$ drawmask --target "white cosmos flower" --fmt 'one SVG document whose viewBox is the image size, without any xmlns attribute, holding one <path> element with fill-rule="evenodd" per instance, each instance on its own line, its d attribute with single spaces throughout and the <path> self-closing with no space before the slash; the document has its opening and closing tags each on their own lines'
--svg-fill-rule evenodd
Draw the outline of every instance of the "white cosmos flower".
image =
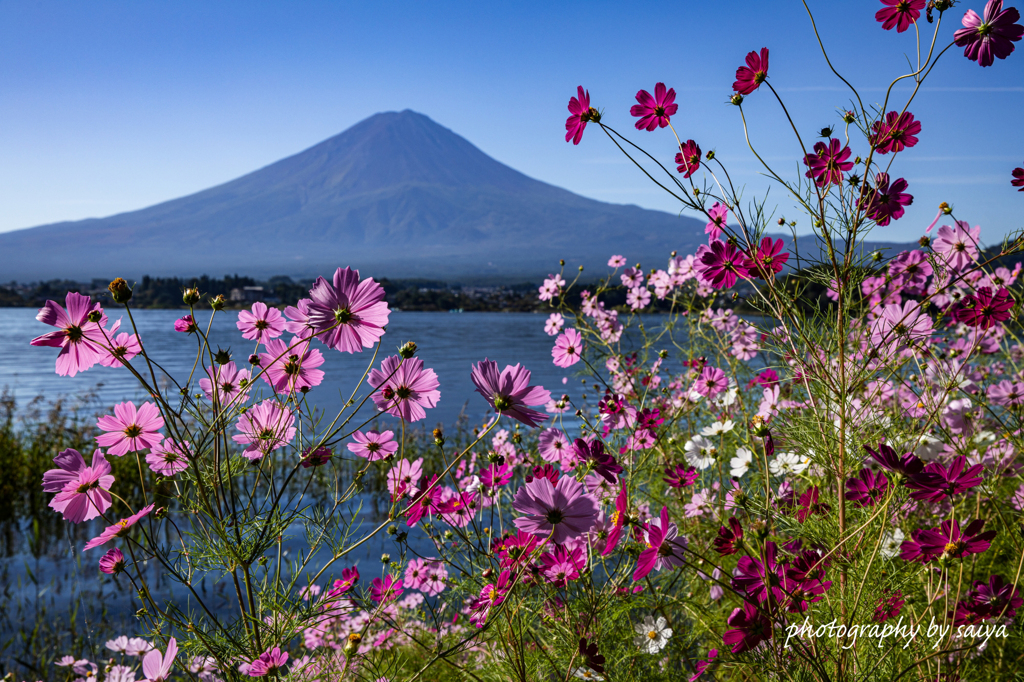
<svg viewBox="0 0 1024 682">
<path fill-rule="evenodd" d="M 737 478 L 741 478 L 748 471 L 753 459 L 753 451 L 742 447 L 737 449 L 736 454 L 730 461 L 730 475 Z"/>
<path fill-rule="evenodd" d="M 923 460 L 930 461 L 936 459 L 944 450 L 944 443 L 939 439 L 933 437 L 927 434 L 923 434 L 920 438 L 914 450 L 914 454 L 919 458 Z"/>
<path fill-rule="evenodd" d="M 717 421 L 701 430 L 701 436 L 714 437 L 727 432 L 732 431 L 735 425 L 732 420 L 723 421 Z"/>
<path fill-rule="evenodd" d="M 797 455 L 796 453 L 786 452 L 781 452 L 776 454 L 770 463 L 769 468 L 772 474 L 777 476 L 790 475 L 795 475 L 802 472 L 810 465 L 811 461 L 809 457 Z"/>
<path fill-rule="evenodd" d="M 698 435 L 687 441 L 684 447 L 685 452 L 684 457 L 689 464 L 697 469 L 702 470 L 706 469 L 711 466 L 715 461 L 716 449 L 710 441 L 704 437 Z"/>
<path fill-rule="evenodd" d="M 901 550 L 901 545 L 905 538 L 904 532 L 898 528 L 886 533 L 883 537 L 879 552 L 882 557 L 887 558 L 892 558 L 898 555 Z"/>
<path fill-rule="evenodd" d="M 597 681 L 603 681 L 605 678 L 595 671 L 584 666 L 576 668 L 573 672 L 574 677 L 578 679 Z"/>
<path fill-rule="evenodd" d="M 720 393 L 710 400 L 711 404 L 721 409 L 730 407 L 736 402 L 738 395 L 738 384 L 734 378 L 729 378 L 728 383 L 728 389 Z"/>
<path fill-rule="evenodd" d="M 634 644 L 638 646 L 642 652 L 653 654 L 657 653 L 665 647 L 673 633 L 672 629 L 667 627 L 667 620 L 660 616 L 656 619 L 649 614 L 642 622 L 635 625 L 633 630 L 637 633 L 634 639 Z"/>
</svg>

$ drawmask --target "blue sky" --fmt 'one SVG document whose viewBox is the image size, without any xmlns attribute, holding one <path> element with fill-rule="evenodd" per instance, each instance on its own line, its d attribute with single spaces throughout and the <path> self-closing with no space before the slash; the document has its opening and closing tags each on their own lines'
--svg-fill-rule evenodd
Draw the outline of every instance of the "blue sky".
<svg viewBox="0 0 1024 682">
<path fill-rule="evenodd" d="M 737 110 L 726 104 L 735 70 L 747 52 L 767 45 L 771 51 L 770 76 L 807 140 L 822 126 L 839 122 L 834 109 L 847 106 L 849 95 L 826 69 L 801 2 L 550 3 L 356 2 L 59 2 L 6 0 L 0 8 L 0 231 L 137 209 L 224 182 L 316 144 L 376 112 L 412 108 L 459 133 L 493 157 L 533 177 L 600 200 L 677 211 L 672 199 L 645 181 L 593 127 L 577 148 L 563 141 L 566 104 L 578 84 L 586 86 L 608 122 L 669 162 L 675 150 L 669 131 L 635 132 L 628 111 L 636 91 L 662 81 L 676 89 L 681 109 L 673 121 L 680 134 L 716 151 L 750 198 L 769 188 L 744 142 Z M 959 217 L 981 225 L 987 243 L 1024 226 L 1024 196 L 1009 186 L 1011 168 L 1024 165 L 1024 48 L 984 70 L 951 48 L 911 108 L 924 127 L 920 143 L 894 166 L 895 175 L 907 177 L 916 202 L 880 239 L 917 239 L 943 199 L 955 205 Z M 866 102 L 881 101 L 888 81 L 906 70 L 905 54 L 915 53 L 914 33 L 884 32 L 873 16 L 880 2 L 808 0 L 835 64 L 860 90 Z M 769 92 L 756 92 L 745 104 L 756 148 L 782 172 L 797 173 L 798 148 Z M 984 9 L 981 0 L 968 0 L 946 14 L 939 44 L 948 44 L 966 8 Z M 769 196 L 783 215 L 796 214 L 776 187 Z"/>
</svg>

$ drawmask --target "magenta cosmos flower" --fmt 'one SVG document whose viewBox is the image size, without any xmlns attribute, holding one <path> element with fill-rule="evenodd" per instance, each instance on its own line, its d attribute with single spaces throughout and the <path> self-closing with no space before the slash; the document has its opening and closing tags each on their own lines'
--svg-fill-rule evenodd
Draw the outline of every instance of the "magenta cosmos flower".
<svg viewBox="0 0 1024 682">
<path fill-rule="evenodd" d="M 139 682 L 165 682 L 169 677 L 178 650 L 175 638 L 171 638 L 168 643 L 165 655 L 161 655 L 159 651 L 155 649 L 147 653 L 143 659 L 142 664 L 142 669 L 145 679 Z"/>
<path fill-rule="evenodd" d="M 352 438 L 356 442 L 347 444 L 347 449 L 360 457 L 373 461 L 384 459 L 394 454 L 398 449 L 398 444 L 394 439 L 394 433 L 388 429 L 382 432 L 372 430 L 365 433 L 357 431 L 352 434 Z"/>
<path fill-rule="evenodd" d="M 159 446 L 154 447 L 146 457 L 146 461 L 153 472 L 166 477 L 172 476 L 185 470 L 189 467 L 189 460 L 192 453 L 189 442 L 178 443 L 170 438 L 165 438 Z"/>
<path fill-rule="evenodd" d="M 996 531 L 981 532 L 986 521 L 982 519 L 977 519 L 969 524 L 962 532 L 956 520 L 946 520 L 941 523 L 939 528 L 913 531 L 911 540 L 904 541 L 901 546 L 901 558 L 907 561 L 926 563 L 941 557 L 950 558 L 961 558 L 986 551 L 991 545 L 991 541 L 997 533 Z"/>
<path fill-rule="evenodd" d="M 873 133 L 870 138 L 872 144 L 879 154 L 895 153 L 916 145 L 918 141 L 917 135 L 921 132 L 922 127 L 920 122 L 916 121 L 912 113 L 908 111 L 901 114 L 895 111 L 889 111 L 884 122 L 878 121 L 873 124 Z"/>
<path fill-rule="evenodd" d="M 600 553 L 603 556 L 607 555 L 613 551 L 620 541 L 622 531 L 624 527 L 628 513 L 628 500 L 626 486 L 625 482 L 623 481 L 615 503 L 615 509 L 610 520 L 610 526 L 604 550 Z"/>
<path fill-rule="evenodd" d="M 354 353 L 373 346 L 383 334 L 390 312 L 386 302 L 384 289 L 371 278 L 360 281 L 358 270 L 337 268 L 332 283 L 319 276 L 310 292 L 310 301 L 308 305 L 308 324 L 314 330 L 314 335 L 329 347 L 343 352 Z"/>
<path fill-rule="evenodd" d="M 112 525 L 107 527 L 100 535 L 86 543 L 83 550 L 88 550 L 103 545 L 115 538 L 124 537 L 133 526 L 140 520 L 153 511 L 154 505 L 151 504 L 141 509 L 136 513 L 127 518 L 123 519 Z"/>
<path fill-rule="evenodd" d="M 284 447 L 294 438 L 296 432 L 294 415 L 290 409 L 281 407 L 271 398 L 251 408 L 238 419 L 237 427 L 241 433 L 232 437 L 235 442 L 249 446 L 241 454 L 251 460 L 259 459 L 274 450 Z"/>
<path fill-rule="evenodd" d="M 898 33 L 905 32 L 911 24 L 916 23 L 926 5 L 926 0 L 881 0 L 884 8 L 876 12 L 875 17 L 877 21 L 883 24 L 882 28 L 887 31 L 896 28 Z"/>
<path fill-rule="evenodd" d="M 174 322 L 174 331 L 181 333 L 195 333 L 198 328 L 192 315 L 185 315 Z"/>
<path fill-rule="evenodd" d="M 653 570 L 659 570 L 683 565 L 683 551 L 688 545 L 686 538 L 679 536 L 677 526 L 669 521 L 667 507 L 662 508 L 659 519 L 652 519 L 647 525 L 644 531 L 646 547 L 639 555 L 637 566 L 633 575 L 633 580 L 638 581 L 647 575 Z"/>
<path fill-rule="evenodd" d="M 554 486 L 549 479 L 544 477 L 536 478 L 518 489 L 513 500 L 513 509 L 523 515 L 514 520 L 515 526 L 523 532 L 538 536 L 551 536 L 551 541 L 560 545 L 568 539 L 578 537 L 592 529 L 597 520 L 599 512 L 598 502 L 593 496 L 585 492 L 582 484 L 570 476 L 562 476 Z"/>
<path fill-rule="evenodd" d="M 769 54 L 768 48 L 762 47 L 759 54 L 753 51 L 749 52 L 745 59 L 746 65 L 738 68 L 736 72 L 736 80 L 733 85 L 733 90 L 742 95 L 748 95 L 756 90 L 766 80 L 769 62 L 768 58 Z"/>
<path fill-rule="evenodd" d="M 570 114 L 566 121 L 565 127 L 567 132 L 565 138 L 566 142 L 572 140 L 573 144 L 578 145 L 588 122 L 593 121 L 597 123 L 600 119 L 600 114 L 590 104 L 589 91 L 585 91 L 582 86 L 578 86 L 577 97 L 571 97 L 568 106 Z"/>
<path fill-rule="evenodd" d="M 99 565 L 100 571 L 106 574 L 117 574 L 124 570 L 126 563 L 123 553 L 118 548 L 113 548 L 106 553 L 99 561 Z"/>
<path fill-rule="evenodd" d="M 988 329 L 1010 319 L 1010 312 L 1014 306 L 1014 302 L 1007 289 L 1001 288 L 993 295 L 990 287 L 980 287 L 975 294 L 964 298 L 960 301 L 953 313 L 953 319 L 968 326 Z"/>
<path fill-rule="evenodd" d="M 118 403 L 114 408 L 115 416 L 105 415 L 98 420 L 97 427 L 106 432 L 95 438 L 99 446 L 107 448 L 108 454 L 119 456 L 149 448 L 158 447 L 163 437 L 158 431 L 165 424 L 155 403 L 145 403 L 137 409 L 133 402 Z"/>
<path fill-rule="evenodd" d="M 211 366 L 206 368 L 207 377 L 200 379 L 199 384 L 208 400 L 214 401 L 214 385 L 216 385 L 217 402 L 222 406 L 230 404 L 237 399 L 241 401 L 247 400 L 248 392 L 251 387 L 251 374 L 249 370 L 239 369 L 234 362 L 230 361 L 224 365 Z"/>
<path fill-rule="evenodd" d="M 547 415 L 528 408 L 527 406 L 546 404 L 551 398 L 550 392 L 542 387 L 529 385 L 531 372 L 518 364 L 506 366 L 499 374 L 496 362 L 485 359 L 473 367 L 471 378 L 477 390 L 495 410 L 532 427 L 538 426 L 548 419 Z"/>
<path fill-rule="evenodd" d="M 310 339 L 293 337 L 289 344 L 280 339 L 265 339 L 263 343 L 268 352 L 260 354 L 260 364 L 263 369 L 263 378 L 279 393 L 305 392 L 323 382 L 324 372 L 318 369 L 325 361 L 319 349 L 310 348 Z"/>
<path fill-rule="evenodd" d="M 843 180 L 843 172 L 852 170 L 854 163 L 848 160 L 851 154 L 849 147 L 840 147 L 840 140 L 832 138 L 827 145 L 823 142 L 817 142 L 814 146 L 814 153 L 805 155 L 804 163 L 809 169 L 805 174 L 807 178 L 812 178 L 818 187 L 824 187 L 833 184 L 841 184 Z"/>
<path fill-rule="evenodd" d="M 370 370 L 367 381 L 372 388 L 380 389 L 371 396 L 379 410 L 411 422 L 426 418 L 425 408 L 434 408 L 440 398 L 439 383 L 436 373 L 431 369 L 424 369 L 422 360 L 418 358 L 403 359 L 397 355 L 386 358 L 381 364 L 381 368 Z"/>
<path fill-rule="evenodd" d="M 728 618 L 727 623 L 734 628 L 723 633 L 723 642 L 727 645 L 732 645 L 731 652 L 740 653 L 756 648 L 762 641 L 772 638 L 772 625 L 770 619 L 760 611 L 758 606 L 746 600 L 741 608 L 736 608 Z"/>
<path fill-rule="evenodd" d="M 112 501 L 109 491 L 115 480 L 111 472 L 111 468 L 100 448 L 94 451 L 92 465 L 87 466 L 83 457 L 77 450 L 67 449 L 58 454 L 53 460 L 57 467 L 44 473 L 42 487 L 45 492 L 57 492 L 49 506 L 63 514 L 64 518 L 73 523 L 78 523 L 95 518 L 110 508 Z"/>
<path fill-rule="evenodd" d="M 746 278 L 750 274 L 745 265 L 746 258 L 742 251 L 730 243 L 719 241 L 714 241 L 707 245 L 702 245 L 695 256 L 694 269 L 697 273 L 700 280 L 716 289 L 724 289 L 732 287 L 739 278 Z"/>
<path fill-rule="evenodd" d="M 750 275 L 756 277 L 767 280 L 772 276 L 770 272 L 776 274 L 782 271 L 790 254 L 782 252 L 785 246 L 783 239 L 774 240 L 770 237 L 763 237 L 753 257 L 745 258 L 743 265 Z"/>
<path fill-rule="evenodd" d="M 958 272 L 971 265 L 977 258 L 979 254 L 980 226 L 976 226 L 972 229 L 966 221 L 957 221 L 957 225 L 953 227 L 944 225 L 940 227 L 931 245 L 935 253 L 939 254 L 953 270 Z"/>
<path fill-rule="evenodd" d="M 1002 9 L 1002 0 L 989 0 L 984 11 L 984 18 L 980 17 L 972 10 L 967 10 L 962 20 L 963 29 L 957 30 L 954 34 L 954 44 L 965 48 L 964 55 L 969 59 L 977 62 L 983 67 L 992 65 L 995 57 L 1005 59 L 1015 50 L 1013 42 L 1020 41 L 1024 33 L 1024 26 L 1015 23 L 1021 19 L 1017 8 Z"/>
<path fill-rule="evenodd" d="M 1011 181 L 1011 186 L 1021 188 L 1017 191 L 1024 192 L 1024 167 L 1015 168 L 1012 172 L 1012 175 L 1015 179 Z"/>
<path fill-rule="evenodd" d="M 582 335 L 574 328 L 567 328 L 563 333 L 559 335 L 552 350 L 553 363 L 557 366 L 567 368 L 579 362 L 581 358 L 582 348 Z"/>
<path fill-rule="evenodd" d="M 983 482 L 980 474 L 983 470 L 983 465 L 979 463 L 967 468 L 967 459 L 962 455 L 956 457 L 948 468 L 937 462 L 932 462 L 925 465 L 923 471 L 913 476 L 906 485 L 914 492 L 909 493 L 911 499 L 938 503 L 954 495 L 961 494 Z"/>
<path fill-rule="evenodd" d="M 890 183 L 888 173 L 881 172 L 876 175 L 876 186 L 867 200 L 865 210 L 867 217 L 873 220 L 880 226 L 886 226 L 893 220 L 901 218 L 905 212 L 905 206 L 913 204 L 913 196 L 905 193 L 908 185 L 905 179 L 900 178 Z"/>
<path fill-rule="evenodd" d="M 248 676 L 255 677 L 261 677 L 271 675 L 276 675 L 287 663 L 289 656 L 287 652 L 282 652 L 279 647 L 275 647 L 266 651 L 251 663 L 249 667 Z"/>
<path fill-rule="evenodd" d="M 675 157 L 675 161 L 678 165 L 677 172 L 682 173 L 684 178 L 688 178 L 699 169 L 701 161 L 701 149 L 692 139 L 687 141 L 680 146 L 680 150 Z"/>
<path fill-rule="evenodd" d="M 90 297 L 70 291 L 66 296 L 66 310 L 53 301 L 49 299 L 36 315 L 38 321 L 60 329 L 37 337 L 30 342 L 33 346 L 61 347 L 56 362 L 56 373 L 61 376 L 75 376 L 78 372 L 87 370 L 105 357 L 108 353 L 104 349 L 106 342 L 102 328 L 106 323 L 107 319 L 99 303 L 92 304 Z M 89 320 L 90 314 L 99 319 L 95 322 Z"/>
<path fill-rule="evenodd" d="M 932 320 L 921 308 L 917 301 L 908 301 L 902 304 L 890 304 L 885 306 L 881 314 L 874 322 L 871 332 L 871 343 L 878 349 L 884 348 L 892 354 L 911 348 L 920 348 L 927 344 L 931 337 L 934 329 Z"/>
<path fill-rule="evenodd" d="M 236 326 L 243 334 L 243 338 L 250 340 L 261 340 L 280 337 L 285 331 L 286 320 L 278 309 L 269 307 L 264 302 L 255 302 L 250 310 L 240 310 Z"/>
<path fill-rule="evenodd" d="M 664 83 L 658 82 L 655 87 L 655 93 L 653 97 L 647 90 L 640 90 L 636 95 L 637 104 L 631 107 L 630 114 L 640 119 L 635 123 L 636 130 L 643 130 L 652 131 L 659 127 L 663 128 L 669 125 L 671 116 L 677 112 L 679 106 L 674 103 L 676 95 L 674 89 L 667 89 Z"/>
<path fill-rule="evenodd" d="M 382 580 L 379 578 L 374 579 L 372 583 L 371 595 L 373 600 L 380 603 L 384 603 L 397 600 L 401 595 L 403 591 L 403 581 L 400 579 L 396 580 L 389 574 Z"/>
</svg>

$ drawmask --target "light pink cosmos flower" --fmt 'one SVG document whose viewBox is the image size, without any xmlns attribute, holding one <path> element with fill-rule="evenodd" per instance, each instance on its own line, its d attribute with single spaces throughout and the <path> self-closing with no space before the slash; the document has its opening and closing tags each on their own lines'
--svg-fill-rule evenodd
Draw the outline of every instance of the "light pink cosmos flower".
<svg viewBox="0 0 1024 682">
<path fill-rule="evenodd" d="M 135 682 L 135 672 L 131 667 L 124 665 L 114 665 L 109 669 L 104 678 L 104 682 Z"/>
<path fill-rule="evenodd" d="M 557 335 L 564 326 L 564 317 L 559 313 L 552 313 L 547 320 L 544 327 L 545 333 L 551 336 Z"/>
<path fill-rule="evenodd" d="M 720 393 L 728 388 L 728 380 L 724 371 L 717 367 L 705 366 L 695 384 L 695 389 L 700 395 L 710 399 L 715 397 Z"/>
<path fill-rule="evenodd" d="M 439 560 L 433 559 L 429 559 L 426 565 L 426 576 L 423 582 L 421 590 L 429 596 L 436 596 L 443 592 L 446 586 L 445 581 L 448 577 L 448 573 L 445 564 Z"/>
<path fill-rule="evenodd" d="M 728 215 L 728 207 L 716 201 L 715 204 L 708 210 L 709 220 L 706 226 L 705 232 L 709 237 L 710 240 L 718 240 L 725 226 Z"/>
<path fill-rule="evenodd" d="M 883 349 L 893 354 L 911 349 L 923 348 L 928 343 L 934 330 L 931 318 L 924 312 L 917 301 L 907 301 L 902 305 L 894 304 L 886 305 L 881 314 L 874 322 L 871 329 L 871 342 L 876 348 Z"/>
<path fill-rule="evenodd" d="M 251 663 L 248 670 L 248 676 L 253 677 L 261 677 L 269 675 L 277 675 L 287 662 L 289 657 L 288 653 L 281 651 L 279 647 L 275 647 L 266 651 Z"/>
<path fill-rule="evenodd" d="M 169 677 L 178 649 L 175 638 L 171 638 L 168 643 L 165 655 L 161 655 L 159 651 L 155 649 L 146 654 L 142 662 L 142 669 L 145 679 L 139 682 L 165 682 Z"/>
<path fill-rule="evenodd" d="M 612 255 L 607 264 L 609 267 L 618 268 L 626 265 L 627 261 L 624 256 L 620 255 Z"/>
<path fill-rule="evenodd" d="M 275 308 L 271 308 L 262 302 L 255 302 L 252 307 L 251 312 L 247 310 L 240 311 L 236 325 L 239 330 L 243 332 L 243 338 L 250 340 L 258 340 L 262 341 L 268 338 L 276 338 L 281 336 L 285 330 L 286 321 L 280 311 Z"/>
<path fill-rule="evenodd" d="M 514 520 L 516 527 L 523 532 L 544 537 L 551 536 L 551 541 L 559 545 L 571 538 L 577 537 L 590 530 L 597 521 L 599 510 L 598 502 L 593 496 L 585 492 L 582 484 L 570 476 L 562 476 L 554 486 L 547 477 L 536 478 L 517 490 L 513 502 L 513 508 L 522 515 Z"/>
<path fill-rule="evenodd" d="M 133 402 L 115 404 L 115 416 L 105 415 L 98 420 L 97 427 L 106 432 L 95 438 L 99 446 L 107 448 L 107 454 L 119 456 L 158 446 L 162 439 L 159 429 L 165 425 L 156 404 L 147 402 L 137 409 Z"/>
<path fill-rule="evenodd" d="M 559 429 L 553 428 L 546 428 L 540 434 L 539 438 L 538 451 L 543 460 L 553 463 L 559 463 L 569 460 L 571 463 L 574 459 L 571 444 L 564 432 Z"/>
<path fill-rule="evenodd" d="M 108 345 L 104 342 L 104 356 L 98 361 L 102 366 L 111 367 L 121 367 L 142 351 L 141 345 L 136 335 L 123 332 L 115 335 L 112 330 L 109 334 L 110 339 L 109 350 L 105 347 Z"/>
<path fill-rule="evenodd" d="M 581 358 L 582 348 L 582 336 L 576 329 L 571 327 L 566 329 L 563 333 L 559 335 L 552 350 L 553 363 L 557 366 L 567 368 L 579 362 Z"/>
<path fill-rule="evenodd" d="M 324 372 L 316 368 L 322 365 L 324 361 L 323 355 L 318 349 L 310 348 L 310 340 L 294 337 L 289 344 L 280 339 L 268 339 L 263 342 L 267 352 L 260 354 L 260 366 L 264 368 L 262 376 L 274 389 L 276 393 L 291 393 L 297 391 L 305 392 L 323 382 Z"/>
<path fill-rule="evenodd" d="M 251 371 L 237 368 L 235 361 L 230 361 L 226 364 L 207 367 L 206 372 L 207 376 L 199 381 L 200 387 L 204 392 L 207 399 L 213 401 L 214 397 L 214 382 L 216 383 L 218 404 L 222 406 L 245 401 L 251 388 Z"/>
<path fill-rule="evenodd" d="M 310 301 L 308 305 L 308 324 L 312 327 L 315 336 L 332 349 L 350 353 L 361 352 L 362 348 L 371 348 L 382 336 L 390 314 L 383 287 L 371 278 L 359 281 L 359 270 L 337 268 L 332 283 L 319 276 L 310 292 Z"/>
<path fill-rule="evenodd" d="M 410 560 L 407 566 L 404 576 L 404 586 L 409 589 L 416 590 L 420 590 L 426 580 L 428 559 L 415 558 Z"/>
<path fill-rule="evenodd" d="M 423 458 L 421 457 L 412 462 L 404 459 L 399 460 L 387 475 L 387 486 L 393 497 L 397 499 L 403 494 L 414 497 L 419 491 L 417 485 L 423 475 Z"/>
<path fill-rule="evenodd" d="M 565 286 L 566 282 L 559 274 L 551 274 L 544 281 L 538 291 L 538 298 L 542 301 L 548 301 L 560 295 L 561 288 Z"/>
<path fill-rule="evenodd" d="M 67 449 L 58 454 L 53 460 L 57 467 L 44 473 L 42 487 L 44 492 L 57 492 L 49 506 L 73 523 L 78 523 L 95 518 L 111 507 L 112 500 L 109 490 L 115 480 L 111 472 L 111 468 L 100 448 L 94 451 L 91 467 L 86 465 L 85 460 L 77 450 Z"/>
<path fill-rule="evenodd" d="M 284 447 L 294 438 L 296 431 L 294 425 L 295 417 L 290 408 L 283 408 L 270 398 L 252 408 L 240 417 L 236 425 L 241 434 L 232 437 L 235 442 L 249 446 L 241 454 L 251 460 L 258 459 L 277 449 Z"/>
<path fill-rule="evenodd" d="M 966 221 L 957 221 L 956 228 L 944 225 L 939 228 L 936 236 L 932 241 L 932 247 L 954 271 L 960 272 L 969 266 L 977 259 L 979 253 L 980 225 L 971 229 Z"/>
<path fill-rule="evenodd" d="M 85 551 L 105 544 L 115 538 L 125 537 L 132 526 L 153 511 L 154 505 L 151 504 L 144 507 L 134 514 L 127 518 L 123 519 L 112 525 L 107 527 L 100 535 L 88 541 L 84 547 Z"/>
<path fill-rule="evenodd" d="M 295 306 L 289 306 L 285 308 L 284 313 L 287 319 L 285 323 L 285 330 L 290 333 L 303 338 L 307 338 L 312 334 L 312 330 L 309 324 L 309 304 L 312 302 L 308 299 L 300 299 Z"/>
<path fill-rule="evenodd" d="M 35 338 L 29 343 L 34 346 L 61 347 L 56 362 L 56 373 L 61 376 L 75 376 L 78 372 L 87 370 L 108 355 L 103 346 L 106 342 L 102 328 L 108 321 L 99 303 L 92 304 L 90 297 L 70 291 L 66 296 L 66 310 L 53 301 L 49 299 L 36 315 L 36 319 L 45 324 L 58 327 L 58 331 L 51 332 Z M 100 316 L 97 322 L 89 322 L 90 313 L 96 313 Z"/>
<path fill-rule="evenodd" d="M 640 310 L 646 307 L 651 302 L 651 292 L 645 287 L 640 286 L 630 289 L 627 295 L 627 303 L 632 310 Z"/>
<path fill-rule="evenodd" d="M 394 431 L 386 430 L 382 432 L 371 430 L 365 433 L 359 431 L 353 432 L 352 437 L 356 442 L 347 444 L 347 449 L 360 457 L 373 461 L 384 459 L 394 454 L 398 449 L 398 444 L 394 439 Z"/>
<path fill-rule="evenodd" d="M 114 547 L 106 553 L 99 561 L 99 567 L 101 572 L 112 575 L 119 573 L 125 569 L 126 561 L 122 551 Z"/>
<path fill-rule="evenodd" d="M 629 267 L 620 275 L 620 279 L 623 285 L 628 288 L 632 288 L 642 286 L 644 281 L 644 272 L 638 267 Z"/>
<path fill-rule="evenodd" d="M 518 364 L 506 366 L 499 374 L 496 363 L 485 359 L 473 367 L 471 377 L 478 391 L 495 410 L 532 427 L 538 426 L 549 419 L 547 415 L 528 408 L 529 405 L 539 405 L 547 403 L 551 398 L 550 392 L 542 387 L 529 385 L 531 372 Z"/>
<path fill-rule="evenodd" d="M 422 420 L 426 417 L 425 409 L 435 407 L 440 398 L 439 381 L 433 369 L 424 369 L 422 359 L 414 357 L 404 360 L 398 355 L 386 358 L 381 364 L 381 368 L 371 370 L 366 382 L 377 391 L 371 396 L 378 410 L 411 422 Z"/>
<path fill-rule="evenodd" d="M 189 466 L 189 460 L 192 453 L 190 443 L 184 442 L 180 444 L 170 438 L 165 438 L 159 446 L 153 448 L 151 452 L 146 455 L 146 461 L 152 471 L 162 476 L 169 477 L 186 470 Z"/>
</svg>

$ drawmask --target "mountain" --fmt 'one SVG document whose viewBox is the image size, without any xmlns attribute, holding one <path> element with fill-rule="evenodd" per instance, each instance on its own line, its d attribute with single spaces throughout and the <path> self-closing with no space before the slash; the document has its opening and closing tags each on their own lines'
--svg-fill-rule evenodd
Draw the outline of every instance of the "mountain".
<svg viewBox="0 0 1024 682">
<path fill-rule="evenodd" d="M 377 277 L 532 277 L 557 270 L 558 259 L 565 258 L 570 272 L 579 264 L 603 272 L 609 255 L 622 252 L 633 262 L 662 266 L 672 249 L 688 254 L 704 241 L 702 222 L 661 212 L 591 200 L 531 178 L 487 156 L 463 138 L 421 114 L 409 110 L 376 114 L 318 145 L 225 184 L 144 209 L 103 218 L 51 224 L 0 234 L 0 280 L 87 279 L 95 277 L 240 273 L 255 275 L 315 275 L 349 264 Z"/>
</svg>

